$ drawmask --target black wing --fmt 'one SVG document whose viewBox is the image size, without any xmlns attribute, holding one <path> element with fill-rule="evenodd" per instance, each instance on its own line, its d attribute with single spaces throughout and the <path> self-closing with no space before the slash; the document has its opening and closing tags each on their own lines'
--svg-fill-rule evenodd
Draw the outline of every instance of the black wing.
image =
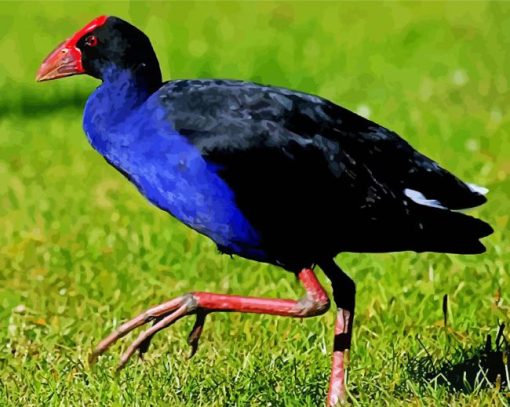
<svg viewBox="0 0 510 407">
<path fill-rule="evenodd" d="M 417 195 L 448 209 L 460 209 L 479 205 L 485 202 L 485 197 L 414 149 L 396 134 L 322 98 L 282 88 L 268 87 L 241 81 L 211 80 L 182 80 L 167 83 L 160 91 L 161 100 L 175 129 L 190 140 L 233 190 L 240 208 L 279 257 L 295 256 L 297 251 L 315 256 L 329 256 L 343 250 L 357 251 L 418 250 L 453 251 L 462 249 L 424 242 L 423 229 L 438 231 L 430 225 L 430 214 L 443 212 L 439 218 L 450 211 L 417 205 Z M 472 220 L 464 215 L 453 214 L 455 224 L 458 216 Z"/>
</svg>

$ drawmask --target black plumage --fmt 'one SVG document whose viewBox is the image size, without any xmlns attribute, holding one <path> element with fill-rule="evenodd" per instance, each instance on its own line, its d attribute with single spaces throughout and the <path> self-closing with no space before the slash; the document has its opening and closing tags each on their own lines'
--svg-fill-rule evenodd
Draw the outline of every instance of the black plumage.
<svg viewBox="0 0 510 407">
<path fill-rule="evenodd" d="M 485 222 L 451 210 L 474 207 L 485 202 L 486 198 L 433 161 L 415 150 L 395 133 L 322 98 L 282 88 L 264 86 L 249 82 L 225 80 L 179 80 L 166 83 L 160 90 L 162 104 L 167 106 L 168 119 L 179 133 L 185 136 L 217 170 L 235 194 L 237 204 L 253 226 L 261 233 L 264 247 L 273 263 L 292 269 L 298 269 L 331 257 L 340 252 L 432 251 L 458 253 L 480 253 L 485 249 L 478 239 L 491 233 L 492 229 Z M 418 191 L 428 199 L 437 201 L 445 209 L 419 204 L 404 193 L 407 188 Z"/>
</svg>

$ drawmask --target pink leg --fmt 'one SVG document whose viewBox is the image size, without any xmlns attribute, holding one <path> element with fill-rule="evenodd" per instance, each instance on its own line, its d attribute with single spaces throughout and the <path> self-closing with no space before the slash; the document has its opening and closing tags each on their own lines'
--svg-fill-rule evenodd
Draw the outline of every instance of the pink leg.
<svg viewBox="0 0 510 407">
<path fill-rule="evenodd" d="M 336 318 L 334 344 L 332 360 L 332 366 L 329 389 L 327 400 L 327 406 L 332 407 L 345 400 L 346 394 L 346 371 L 348 366 L 350 345 L 351 343 L 353 318 L 354 313 L 346 309 L 338 308 Z"/>
<path fill-rule="evenodd" d="M 318 263 L 331 282 L 333 290 L 333 295 L 337 308 L 337 313 L 335 325 L 335 331 L 332 360 L 332 367 L 327 402 L 327 407 L 333 407 L 346 400 L 346 395 L 347 367 L 349 360 L 349 352 L 351 343 L 355 305 L 356 288 L 353 280 L 343 272 L 340 268 L 332 259 Z"/>
<path fill-rule="evenodd" d="M 174 299 L 149 309 L 121 326 L 114 332 L 98 344 L 89 359 L 92 364 L 99 355 L 103 354 L 112 344 L 138 327 L 152 321 L 156 322 L 152 327 L 141 333 L 138 337 L 128 348 L 122 356 L 119 365 L 119 369 L 123 367 L 137 349 L 145 350 L 151 337 L 156 333 L 169 326 L 186 315 L 197 314 L 197 320 L 189 337 L 189 342 L 192 347 L 192 354 L 196 349 L 207 313 L 223 311 L 228 312 L 238 312 L 266 314 L 304 318 L 324 314 L 329 308 L 330 303 L 326 292 L 317 279 L 312 269 L 307 268 L 299 271 L 298 276 L 306 291 L 306 296 L 300 300 L 273 299 L 225 295 L 203 292 L 190 293 Z"/>
</svg>

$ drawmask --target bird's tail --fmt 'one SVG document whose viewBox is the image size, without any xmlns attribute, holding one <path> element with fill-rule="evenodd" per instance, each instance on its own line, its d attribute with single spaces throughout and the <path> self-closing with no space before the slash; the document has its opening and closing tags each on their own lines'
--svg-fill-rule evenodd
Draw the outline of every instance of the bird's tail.
<svg viewBox="0 0 510 407">
<path fill-rule="evenodd" d="M 422 232 L 418 234 L 420 240 L 417 242 L 418 251 L 429 251 L 462 254 L 476 254 L 485 252 L 486 248 L 480 241 L 480 239 L 493 233 L 493 228 L 487 223 L 481 220 L 460 212 L 456 212 L 445 209 L 420 206 L 418 210 L 421 212 L 419 228 Z"/>
</svg>

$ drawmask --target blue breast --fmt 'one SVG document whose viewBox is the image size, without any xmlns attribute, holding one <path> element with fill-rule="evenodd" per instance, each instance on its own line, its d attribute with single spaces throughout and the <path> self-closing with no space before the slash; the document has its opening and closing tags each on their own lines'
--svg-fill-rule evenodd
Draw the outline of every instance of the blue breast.
<svg viewBox="0 0 510 407">
<path fill-rule="evenodd" d="M 96 90 L 87 102 L 84 114 L 84 129 L 91 144 L 100 153 L 116 168 L 128 177 L 146 198 L 155 205 L 171 214 L 185 224 L 212 239 L 223 251 L 266 262 L 266 256 L 261 247 L 260 237 L 236 205 L 234 193 L 187 139 L 175 131 L 166 119 L 166 112 L 158 102 L 157 93 L 140 103 L 145 98 L 135 89 L 116 89 L 108 84 L 104 84 Z M 119 106 L 119 94 L 123 92 L 127 93 L 122 95 L 122 104 Z"/>
</svg>

